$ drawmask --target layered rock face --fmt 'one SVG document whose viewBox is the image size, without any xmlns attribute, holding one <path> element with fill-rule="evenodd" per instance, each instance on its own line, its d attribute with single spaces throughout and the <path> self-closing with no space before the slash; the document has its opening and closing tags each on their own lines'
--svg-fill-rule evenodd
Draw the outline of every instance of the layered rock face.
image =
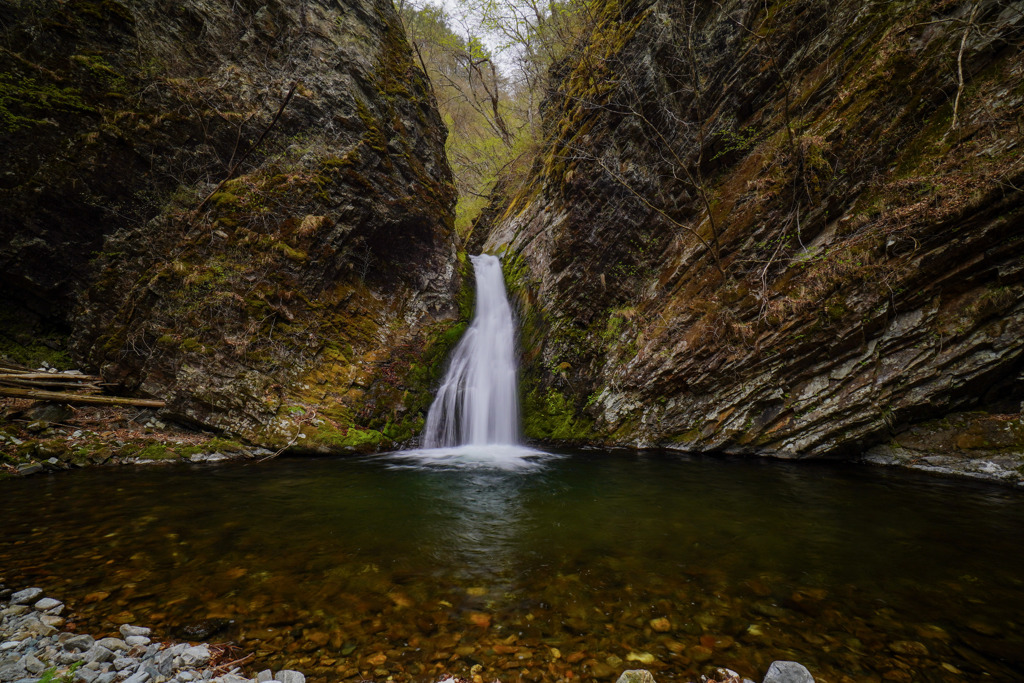
<svg viewBox="0 0 1024 683">
<path fill-rule="evenodd" d="M 4 170 L 0 200 L 4 301 L 70 329 L 73 354 L 122 388 L 167 398 L 171 418 L 239 433 L 266 444 L 372 445 L 413 433 L 426 400 L 424 348 L 458 314 L 453 302 L 459 274 L 452 229 L 454 192 L 443 148 L 445 133 L 427 80 L 414 64 L 393 4 L 384 0 L 319 0 L 252 2 L 133 0 L 43 0 L 30 3 L 6 3 L 0 8 L 5 44 L 0 53 Z"/>
<path fill-rule="evenodd" d="M 1024 344 L 1024 62 L 1020 59 L 1024 20 L 1019 4 L 998 1 L 873 3 L 862 0 L 800 0 L 708 3 L 664 0 L 607 4 L 581 45 L 557 69 L 557 81 L 545 104 L 545 147 L 527 184 L 497 199 L 477 230 L 488 232 L 487 250 L 504 252 L 510 286 L 518 296 L 528 383 L 525 407 L 529 435 L 797 457 L 860 452 L 914 423 L 973 408 L 1018 414 Z M 1006 448 L 1024 453 L 1018 439 Z"/>
</svg>

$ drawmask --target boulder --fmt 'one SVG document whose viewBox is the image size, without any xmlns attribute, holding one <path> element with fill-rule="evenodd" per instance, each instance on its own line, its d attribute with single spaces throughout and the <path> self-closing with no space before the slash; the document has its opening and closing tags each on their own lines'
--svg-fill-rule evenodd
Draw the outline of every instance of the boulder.
<svg viewBox="0 0 1024 683">
<path fill-rule="evenodd" d="M 806 667 L 796 662 L 792 661 L 779 660 L 772 663 L 766 673 L 762 683 L 815 683 L 815 680 Z"/>
</svg>

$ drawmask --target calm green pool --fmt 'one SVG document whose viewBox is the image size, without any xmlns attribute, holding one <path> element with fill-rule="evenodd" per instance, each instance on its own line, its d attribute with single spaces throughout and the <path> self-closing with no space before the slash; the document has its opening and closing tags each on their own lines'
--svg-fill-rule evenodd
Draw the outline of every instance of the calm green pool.
<svg viewBox="0 0 1024 683">
<path fill-rule="evenodd" d="M 233 641 L 271 666 L 295 668 L 322 680 L 433 680 L 443 672 L 510 681 L 613 680 L 623 668 L 649 668 L 659 681 L 686 680 L 713 662 L 758 679 L 774 659 L 796 659 L 823 681 L 1024 680 L 1024 493 L 1001 487 L 863 467 L 595 450 L 551 455 L 427 459 L 396 456 L 275 460 L 259 464 L 106 468 L 0 482 L 0 576 L 13 586 L 38 585 L 77 608 L 79 630 L 113 631 L 122 621 L 154 626 L 165 637 L 211 633 L 210 641 Z"/>
</svg>

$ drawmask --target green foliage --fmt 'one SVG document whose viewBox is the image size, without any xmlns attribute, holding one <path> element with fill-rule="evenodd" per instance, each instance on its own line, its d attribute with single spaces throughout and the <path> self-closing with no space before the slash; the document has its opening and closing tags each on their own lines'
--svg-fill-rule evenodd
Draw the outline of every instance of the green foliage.
<svg viewBox="0 0 1024 683">
<path fill-rule="evenodd" d="M 75 679 L 75 674 L 79 668 L 83 666 L 84 662 L 74 662 L 66 671 L 58 675 L 58 668 L 55 667 L 45 670 L 37 683 L 73 683 Z"/>
<path fill-rule="evenodd" d="M 458 234 L 467 237 L 477 216 L 486 205 L 498 178 L 519 167 L 514 161 L 533 146 L 523 142 L 533 139 L 534 110 L 541 99 L 540 91 L 526 89 L 508 73 L 508 67 L 500 68 L 481 36 L 471 33 L 460 35 L 447 9 L 428 3 L 418 7 L 406 4 L 402 9 L 403 20 L 410 40 L 433 85 L 439 110 L 450 133 L 446 141 L 446 151 L 458 194 L 455 227 Z M 487 18 L 494 10 L 467 0 L 453 10 L 473 17 L 472 22 L 481 30 L 488 30 Z"/>
<path fill-rule="evenodd" d="M 136 457 L 146 460 L 161 460 L 175 457 L 177 455 L 168 449 L 167 445 L 157 442 L 152 442 L 136 454 Z"/>
<path fill-rule="evenodd" d="M 127 83 L 124 77 L 99 55 L 72 55 L 71 60 L 84 68 L 87 72 L 89 78 L 104 89 L 114 93 L 126 91 Z"/>
<path fill-rule="evenodd" d="M 57 125 L 52 116 L 71 114 L 95 113 L 96 109 L 90 106 L 83 100 L 81 91 L 76 88 L 59 86 L 52 83 L 40 82 L 32 78 L 19 77 L 9 73 L 0 73 L 0 131 L 7 133 L 40 125 Z"/>
<path fill-rule="evenodd" d="M 335 449 L 364 452 L 371 452 L 377 450 L 380 445 L 388 443 L 388 438 L 380 432 L 375 430 L 352 427 L 337 429 L 322 424 L 322 426 L 308 429 L 302 432 L 308 436 L 304 441 L 304 446 L 324 446 Z"/>
<path fill-rule="evenodd" d="M 716 135 L 722 140 L 722 147 L 711 160 L 717 160 L 722 157 L 732 153 L 745 154 L 756 146 L 759 141 L 758 136 L 758 130 L 753 126 L 749 126 L 738 131 L 734 132 L 730 130 L 722 130 Z"/>
<path fill-rule="evenodd" d="M 597 436 L 593 429 L 593 421 L 577 410 L 575 401 L 553 388 L 544 389 L 536 388 L 527 392 L 523 398 L 523 433 L 529 438 L 535 439 L 580 442 L 593 439 Z"/>
</svg>

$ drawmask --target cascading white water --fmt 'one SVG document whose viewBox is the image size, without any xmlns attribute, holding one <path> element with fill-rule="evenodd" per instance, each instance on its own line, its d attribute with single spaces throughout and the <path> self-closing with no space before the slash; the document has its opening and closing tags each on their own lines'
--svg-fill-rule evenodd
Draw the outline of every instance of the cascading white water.
<svg viewBox="0 0 1024 683">
<path fill-rule="evenodd" d="M 471 324 L 454 350 L 448 371 L 429 411 L 423 435 L 423 446 L 427 449 L 468 445 L 509 445 L 517 443 L 519 434 L 519 412 L 513 318 L 505 290 L 499 258 L 489 255 L 470 256 L 476 277 L 476 310 Z"/>
</svg>

